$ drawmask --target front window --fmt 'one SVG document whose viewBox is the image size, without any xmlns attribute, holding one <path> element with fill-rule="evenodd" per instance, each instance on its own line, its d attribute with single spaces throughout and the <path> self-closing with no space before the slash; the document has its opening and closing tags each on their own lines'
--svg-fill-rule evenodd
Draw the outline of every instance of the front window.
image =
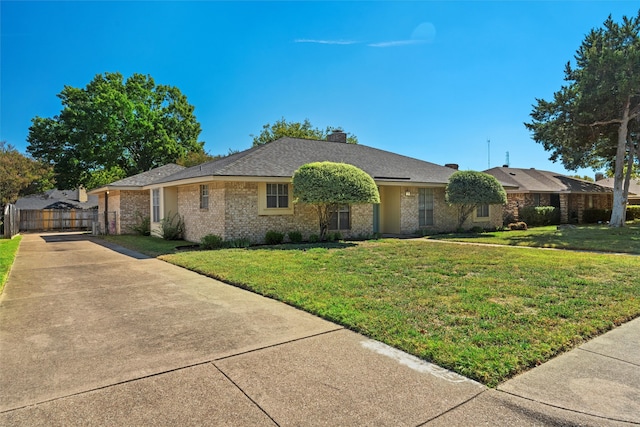
<svg viewBox="0 0 640 427">
<path fill-rule="evenodd" d="M 152 221 L 155 222 L 160 222 L 160 190 L 158 189 L 153 189 L 152 192 Z"/>
<path fill-rule="evenodd" d="M 208 209 L 209 205 L 209 186 L 207 185 L 200 185 L 200 209 Z"/>
<path fill-rule="evenodd" d="M 541 194 L 539 193 L 534 193 L 533 196 L 533 202 L 535 207 L 541 206 Z"/>
<path fill-rule="evenodd" d="M 434 224 L 434 202 L 433 189 L 429 188 L 419 188 L 419 226 L 422 227 L 426 226 L 430 226 Z"/>
<path fill-rule="evenodd" d="M 487 204 L 481 204 L 477 206 L 476 215 L 477 218 L 488 218 L 489 216 L 489 205 Z"/>
<path fill-rule="evenodd" d="M 267 184 L 266 186 L 267 208 L 289 208 L 289 201 L 288 184 Z"/>
<path fill-rule="evenodd" d="M 330 210 L 329 212 L 330 216 L 329 227 L 330 230 L 350 230 L 350 205 L 341 205 L 336 208 Z"/>
</svg>

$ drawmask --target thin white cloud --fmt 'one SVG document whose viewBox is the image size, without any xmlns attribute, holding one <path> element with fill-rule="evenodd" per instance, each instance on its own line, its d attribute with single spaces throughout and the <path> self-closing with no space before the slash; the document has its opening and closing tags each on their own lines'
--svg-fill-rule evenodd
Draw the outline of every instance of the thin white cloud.
<svg viewBox="0 0 640 427">
<path fill-rule="evenodd" d="M 410 45 L 423 44 L 428 42 L 425 40 L 420 40 L 410 39 L 408 40 L 401 40 L 384 42 L 372 43 L 371 43 L 366 46 L 375 47 L 391 47 L 407 45 Z"/>
<path fill-rule="evenodd" d="M 356 44 L 359 42 L 348 40 L 333 40 L 311 39 L 297 39 L 296 38 L 295 43 L 314 43 L 318 44 L 339 45 L 347 45 Z"/>
<path fill-rule="evenodd" d="M 436 30 L 434 25 L 429 22 L 423 22 L 413 29 L 410 39 L 392 41 L 371 43 L 367 46 L 374 47 L 381 47 L 379 48 L 414 45 L 430 43 L 434 42 L 436 35 Z"/>
</svg>

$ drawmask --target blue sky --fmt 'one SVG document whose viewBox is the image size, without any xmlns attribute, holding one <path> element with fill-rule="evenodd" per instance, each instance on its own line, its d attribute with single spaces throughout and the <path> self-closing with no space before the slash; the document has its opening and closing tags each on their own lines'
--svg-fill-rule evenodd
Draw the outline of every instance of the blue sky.
<svg viewBox="0 0 640 427">
<path fill-rule="evenodd" d="M 251 147 L 251 134 L 258 134 L 264 125 L 284 117 L 290 121 L 309 120 L 316 127 L 337 126 L 358 136 L 360 143 L 440 164 L 457 162 L 462 169 L 482 170 L 504 164 L 508 153 L 510 166 L 566 172 L 560 163 L 551 163 L 543 147 L 533 141 L 524 126 L 536 98 L 549 99 L 562 85 L 564 68 L 590 29 L 601 26 L 610 13 L 616 21 L 639 12 L 638 1 L 526 1 L 326 2 L 171 2 L 32 2 L 1 1 L 0 138 L 24 151 L 31 117 L 51 117 L 62 109 L 57 95 L 65 85 L 84 87 L 96 74 L 119 71 L 126 77 L 136 72 L 151 75 L 157 83 L 175 85 L 188 97 L 202 126 L 201 140 L 212 155 Z M 579 170 L 583 174 L 594 175 L 591 170 Z"/>
</svg>

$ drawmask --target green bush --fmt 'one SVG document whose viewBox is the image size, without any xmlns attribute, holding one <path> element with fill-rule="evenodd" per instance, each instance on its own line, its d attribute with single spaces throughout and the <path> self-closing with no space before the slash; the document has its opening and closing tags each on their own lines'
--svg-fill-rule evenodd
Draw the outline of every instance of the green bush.
<svg viewBox="0 0 640 427">
<path fill-rule="evenodd" d="M 528 224 L 528 226 L 542 226 L 560 223 L 560 210 L 552 206 L 541 206 L 539 207 L 523 207 L 519 209 L 519 216 L 520 220 Z"/>
<path fill-rule="evenodd" d="M 170 212 L 169 215 L 161 220 L 161 235 L 163 239 L 168 240 L 179 240 L 183 238 L 184 232 L 184 221 L 182 217 L 177 213 L 172 216 Z"/>
<path fill-rule="evenodd" d="M 592 223 L 606 222 L 610 220 L 611 216 L 611 210 L 607 209 L 585 209 L 583 212 L 582 221 L 587 224 Z"/>
<path fill-rule="evenodd" d="M 145 236 L 149 236 L 151 231 L 150 226 L 150 216 L 144 216 L 138 211 L 136 211 L 135 214 L 136 219 L 136 223 L 129 226 L 129 231 L 135 234 Z"/>
<path fill-rule="evenodd" d="M 294 244 L 301 243 L 303 239 L 302 233 L 298 231 L 292 231 L 288 233 L 288 237 L 291 243 L 296 243 Z"/>
<path fill-rule="evenodd" d="M 284 234 L 276 231 L 270 231 L 266 232 L 265 239 L 265 243 L 268 245 L 275 245 L 280 244 L 283 242 L 284 238 Z"/>
<path fill-rule="evenodd" d="M 315 243 L 319 242 L 319 235 L 315 234 L 311 234 L 309 237 L 309 242 L 311 243 Z"/>
<path fill-rule="evenodd" d="M 224 242 L 221 236 L 211 234 L 202 237 L 200 244 L 201 248 L 206 249 L 218 249 L 224 247 Z"/>
<path fill-rule="evenodd" d="M 327 238 L 327 240 L 331 242 L 338 241 L 342 239 L 342 236 L 340 232 L 335 232 L 333 233 L 328 233 Z"/>
<path fill-rule="evenodd" d="M 225 243 L 225 246 L 231 248 L 247 248 L 252 245 L 250 239 L 246 238 L 239 238 L 237 239 L 231 240 Z"/>
<path fill-rule="evenodd" d="M 626 219 L 630 221 L 633 220 L 640 219 L 640 205 L 629 205 L 628 207 L 627 205 Z"/>
<path fill-rule="evenodd" d="M 468 230 L 472 233 L 474 233 L 479 234 L 484 232 L 485 230 L 480 226 L 475 226 Z"/>
</svg>

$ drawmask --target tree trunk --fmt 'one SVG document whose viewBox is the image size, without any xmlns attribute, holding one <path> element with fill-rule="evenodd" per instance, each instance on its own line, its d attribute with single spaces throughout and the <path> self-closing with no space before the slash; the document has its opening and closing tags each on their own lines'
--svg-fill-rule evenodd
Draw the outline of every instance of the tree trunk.
<svg viewBox="0 0 640 427">
<path fill-rule="evenodd" d="M 615 163 L 613 199 L 612 213 L 609 227 L 624 227 L 625 223 L 626 215 L 627 194 L 624 190 L 624 178 L 623 174 L 624 168 L 624 160 L 627 144 L 628 127 L 629 119 L 630 100 L 628 97 L 623 113 L 623 117 L 618 130 L 618 142 Z"/>
</svg>

